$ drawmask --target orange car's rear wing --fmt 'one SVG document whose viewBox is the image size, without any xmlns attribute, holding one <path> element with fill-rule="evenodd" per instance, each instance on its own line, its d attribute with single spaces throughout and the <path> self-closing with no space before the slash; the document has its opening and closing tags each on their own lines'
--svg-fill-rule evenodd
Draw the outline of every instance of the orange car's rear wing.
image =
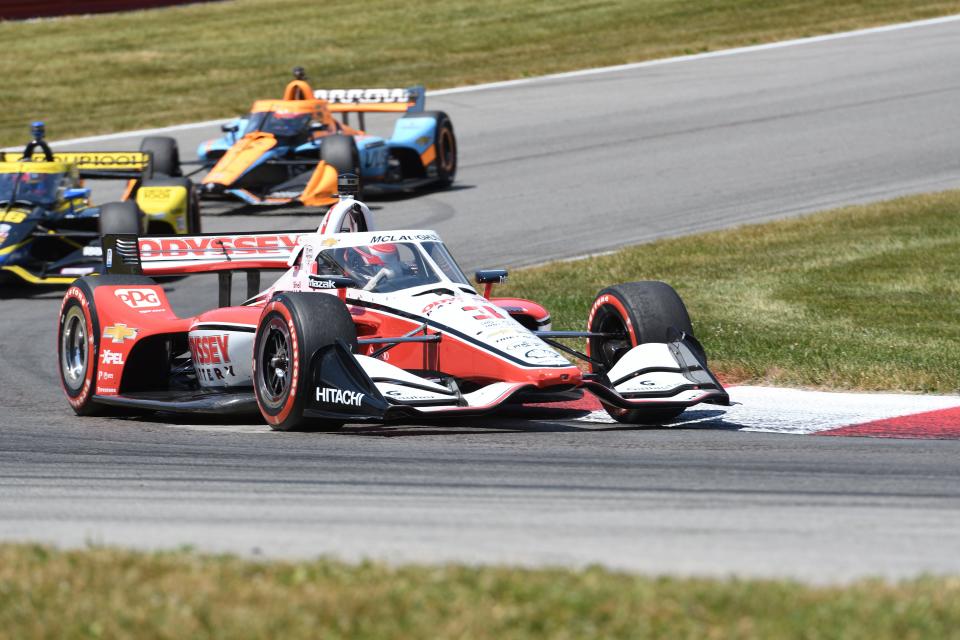
<svg viewBox="0 0 960 640">
<path fill-rule="evenodd" d="M 133 151 L 81 151 L 63 152 L 53 152 L 53 160 L 77 167 L 80 178 L 129 179 L 152 177 L 152 156 L 149 152 Z M 14 162 L 22 160 L 22 152 L 0 152 L 0 162 Z M 35 162 L 47 161 L 43 153 L 35 153 L 29 160 Z"/>
<path fill-rule="evenodd" d="M 405 88 L 330 89 L 319 89 L 314 91 L 314 97 L 327 101 L 329 111 L 336 113 L 365 112 L 406 112 L 411 113 L 423 111 L 425 107 L 425 88 L 421 85 Z"/>
</svg>

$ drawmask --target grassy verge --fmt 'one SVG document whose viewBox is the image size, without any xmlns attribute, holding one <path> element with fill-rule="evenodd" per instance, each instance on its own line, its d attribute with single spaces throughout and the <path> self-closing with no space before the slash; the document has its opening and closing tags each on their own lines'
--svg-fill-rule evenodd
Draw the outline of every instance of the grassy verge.
<svg viewBox="0 0 960 640">
<path fill-rule="evenodd" d="M 582 571 L 493 568 L 350 565 L 325 560 L 299 563 L 264 563 L 183 553 L 146 554 L 104 549 L 64 552 L 39 547 L 0 545 L 0 636 L 20 638 L 455 638 L 827 638 L 868 639 L 954 636 L 960 625 L 960 579 L 926 578 L 894 584 L 868 580 L 842 587 L 811 587 L 785 581 L 644 578 L 592 568 Z"/>
<path fill-rule="evenodd" d="M 557 328 L 581 328 L 596 292 L 608 284 L 643 279 L 665 280 L 675 286 L 688 305 L 698 337 L 705 345 L 714 367 L 730 380 L 834 388 L 956 393 L 960 387 L 960 305 L 960 190 L 826 212 L 798 219 L 656 242 L 623 250 L 613 255 L 515 272 L 504 292 L 542 301 L 553 312 Z"/>
<path fill-rule="evenodd" d="M 52 139 L 227 116 L 246 109 L 254 98 L 279 94 L 294 64 L 304 65 L 318 86 L 397 86 L 419 82 L 438 88 L 703 51 L 960 12 L 959 0 L 562 0 L 428 0 L 411 4 L 382 0 L 318 3 L 311 0 L 234 0 L 134 13 L 0 23 L 0 40 L 16 44 L 0 65 L 6 89 L 0 96 L 0 145 L 22 144 L 29 120 L 46 119 Z"/>
</svg>

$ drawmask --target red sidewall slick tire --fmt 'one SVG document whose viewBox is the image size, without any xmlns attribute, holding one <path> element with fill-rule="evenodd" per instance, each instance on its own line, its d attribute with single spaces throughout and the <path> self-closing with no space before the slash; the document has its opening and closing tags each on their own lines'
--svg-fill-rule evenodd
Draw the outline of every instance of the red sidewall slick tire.
<svg viewBox="0 0 960 640">
<path fill-rule="evenodd" d="M 101 319 L 109 326 L 110 320 L 101 318 L 95 304 L 94 290 L 99 286 L 131 285 L 136 286 L 152 286 L 157 283 L 148 277 L 133 275 L 102 275 L 98 276 L 85 276 L 78 279 L 68 288 L 64 296 L 58 320 L 57 339 L 58 368 L 62 387 L 73 410 L 79 415 L 93 415 L 104 411 L 106 407 L 92 400 L 96 390 L 101 338 Z M 76 339 L 78 330 L 82 330 L 84 350 L 80 351 L 80 344 Z"/>
<path fill-rule="evenodd" d="M 256 334 L 252 366 L 255 394 L 262 416 L 273 429 L 284 431 L 307 429 L 333 432 L 342 426 L 342 422 L 323 420 L 311 420 L 303 416 L 308 396 L 312 392 L 309 367 L 311 358 L 320 348 L 333 344 L 338 338 L 351 346 L 356 346 L 356 330 L 351 316 L 344 303 L 335 296 L 319 293 L 282 293 L 273 297 L 263 310 Z"/>
<path fill-rule="evenodd" d="M 623 332 L 627 339 L 615 340 L 589 339 L 586 354 L 605 363 L 601 366 L 591 363 L 591 370 L 595 373 L 606 373 L 629 348 L 648 342 L 667 342 L 671 329 L 677 329 L 693 337 L 692 326 L 684 303 L 674 289 L 665 283 L 657 281 L 642 281 L 617 285 L 601 290 L 592 307 L 588 318 L 587 329 L 592 332 Z M 684 409 L 624 409 L 600 402 L 609 415 L 620 422 L 634 424 L 660 424 L 680 415 Z"/>
<path fill-rule="evenodd" d="M 92 292 L 84 282 L 79 281 L 68 289 L 64 297 L 59 316 L 57 337 L 58 347 L 58 366 L 62 387 L 73 410 L 79 415 L 93 415 L 103 407 L 92 401 L 94 393 L 99 349 L 99 327 L 95 318 Z"/>
<path fill-rule="evenodd" d="M 272 300 L 265 308 L 258 327 L 255 343 L 253 366 L 254 385 L 258 405 L 265 420 L 274 428 L 280 430 L 290 430 L 296 428 L 300 423 L 298 414 L 302 414 L 303 395 L 299 388 L 302 382 L 301 371 L 301 352 L 298 328 L 289 308 L 280 300 Z M 280 393 L 272 395 L 267 387 L 265 370 L 267 363 L 261 361 L 269 340 L 278 340 L 286 338 L 287 366 L 283 373 L 287 378 L 286 383 L 279 389 Z"/>
<path fill-rule="evenodd" d="M 604 289 L 597 297 L 591 309 L 587 323 L 589 331 L 600 331 L 599 324 L 603 322 L 606 314 L 613 314 L 621 320 L 627 333 L 631 347 L 637 346 L 639 342 L 634 325 L 633 314 L 628 310 L 619 296 L 612 289 Z M 588 339 L 587 354 L 591 356 L 598 350 L 594 341 Z"/>
</svg>

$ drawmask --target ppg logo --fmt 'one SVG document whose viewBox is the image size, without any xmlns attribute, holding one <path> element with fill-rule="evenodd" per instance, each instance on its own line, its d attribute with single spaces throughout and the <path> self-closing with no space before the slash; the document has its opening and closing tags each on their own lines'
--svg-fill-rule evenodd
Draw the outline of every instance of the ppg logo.
<svg viewBox="0 0 960 640">
<path fill-rule="evenodd" d="M 161 306 L 161 302 L 156 292 L 151 289 L 143 289 L 137 288 L 135 289 L 117 289 L 115 292 L 116 297 L 129 307 L 136 309 L 142 308 L 157 307 Z"/>
</svg>

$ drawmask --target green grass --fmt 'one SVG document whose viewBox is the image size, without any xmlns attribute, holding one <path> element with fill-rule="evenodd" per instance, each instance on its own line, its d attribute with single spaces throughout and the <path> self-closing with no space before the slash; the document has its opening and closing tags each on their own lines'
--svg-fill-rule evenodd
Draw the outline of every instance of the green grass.
<svg viewBox="0 0 960 640">
<path fill-rule="evenodd" d="M 787 581 L 685 579 L 640 577 L 593 568 L 581 571 L 555 569 L 527 570 L 499 567 L 350 565 L 328 560 L 301 562 L 257 562 L 179 552 L 148 554 L 99 548 L 67 552 L 36 546 L 0 545 L 0 637 L 24 639 L 151 638 L 385 638 L 739 638 L 897 639 L 958 637 L 960 626 L 960 579 L 924 578 L 893 584 L 871 579 L 846 586 L 813 587 Z"/>
<path fill-rule="evenodd" d="M 231 116 L 247 109 L 254 98 L 279 95 L 294 64 L 304 65 L 317 86 L 400 86 L 420 82 L 434 88 L 513 78 L 751 44 L 960 12 L 960 0 L 483 0 L 424 0 L 412 3 L 381 0 L 317 2 L 313 0 L 236 0 L 134 13 L 51 19 L 32 22 L 0 22 L 0 39 L 10 44 L 0 64 L 5 90 L 0 95 L 0 146 L 23 144 L 30 120 L 46 119 L 51 139 Z"/>
<path fill-rule="evenodd" d="M 704 343 L 714 369 L 732 381 L 829 388 L 957 393 L 960 381 L 960 190 L 826 212 L 798 219 L 673 239 L 630 248 L 612 255 L 514 272 L 502 293 L 540 300 L 552 311 L 556 328 L 580 329 L 596 293 L 607 284 L 647 279 L 662 280 L 672 284 L 686 301 L 697 337 Z"/>
</svg>

